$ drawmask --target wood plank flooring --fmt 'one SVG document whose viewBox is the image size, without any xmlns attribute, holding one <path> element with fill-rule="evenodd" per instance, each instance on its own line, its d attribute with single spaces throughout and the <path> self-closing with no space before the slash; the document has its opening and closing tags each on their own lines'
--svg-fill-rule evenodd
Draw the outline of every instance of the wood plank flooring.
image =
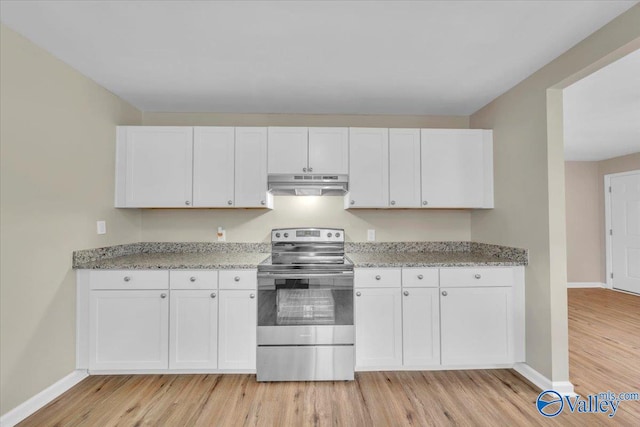
<svg viewBox="0 0 640 427">
<path fill-rule="evenodd" d="M 428 371 L 357 373 L 354 382 L 256 383 L 254 375 L 193 375 L 91 376 L 24 421 L 19 426 L 326 426 L 445 426 L 497 426 L 560 425 L 564 426 L 605 425 L 640 426 L 640 402 L 622 402 L 614 420 L 598 414 L 572 414 L 565 411 L 555 419 L 542 418 L 534 407 L 539 390 L 512 370 L 478 370 L 474 371 Z M 571 378 L 579 395 L 605 391 L 640 391 L 640 297 L 599 289 L 569 289 L 570 358 Z"/>
</svg>

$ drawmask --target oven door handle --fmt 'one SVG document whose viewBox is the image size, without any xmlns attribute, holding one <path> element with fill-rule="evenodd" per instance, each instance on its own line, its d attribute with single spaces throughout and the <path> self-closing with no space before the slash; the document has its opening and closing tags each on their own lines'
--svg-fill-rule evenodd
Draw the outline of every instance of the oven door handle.
<svg viewBox="0 0 640 427">
<path fill-rule="evenodd" d="M 259 280 L 260 279 L 298 279 L 321 278 L 350 278 L 354 277 L 354 272 L 344 272 L 338 273 L 334 272 L 320 273 L 288 273 L 266 272 L 258 272 L 257 276 Z"/>
</svg>

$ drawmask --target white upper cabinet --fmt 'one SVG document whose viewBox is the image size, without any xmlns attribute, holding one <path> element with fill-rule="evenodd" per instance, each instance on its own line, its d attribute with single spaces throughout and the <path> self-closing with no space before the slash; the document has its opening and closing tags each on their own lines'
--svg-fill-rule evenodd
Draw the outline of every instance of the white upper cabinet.
<svg viewBox="0 0 640 427">
<path fill-rule="evenodd" d="M 191 127 L 147 127 L 132 127 L 126 126 L 117 128 L 116 181 L 116 207 L 183 207 L 192 205 L 192 169 L 193 131 Z"/>
<path fill-rule="evenodd" d="M 304 127 L 268 127 L 268 173 L 273 174 L 283 174 L 302 173 L 307 172 L 308 158 L 308 128 Z"/>
<path fill-rule="evenodd" d="M 348 128 L 309 128 L 308 138 L 308 172 L 327 174 L 348 174 L 349 170 L 349 137 Z"/>
<path fill-rule="evenodd" d="M 193 207 L 213 207 L 234 206 L 234 163 L 235 129 L 231 127 L 195 127 L 193 143 Z"/>
<path fill-rule="evenodd" d="M 271 196 L 267 194 L 267 128 L 263 127 L 236 127 L 235 133 L 235 207 L 271 207 L 270 200 Z"/>
<path fill-rule="evenodd" d="M 346 202 L 348 207 L 355 208 L 367 207 L 372 208 L 388 207 L 389 203 L 389 133 L 387 128 L 350 128 L 349 133 L 349 194 Z"/>
<path fill-rule="evenodd" d="M 422 206 L 430 208 L 493 208 L 493 171 L 492 148 L 492 131 L 486 130 L 464 129 L 421 129 Z"/>
<path fill-rule="evenodd" d="M 420 179 L 421 175 L 420 156 L 420 129 L 389 129 L 389 189 L 390 207 L 395 208 L 415 208 L 420 207 L 421 187 Z"/>
</svg>

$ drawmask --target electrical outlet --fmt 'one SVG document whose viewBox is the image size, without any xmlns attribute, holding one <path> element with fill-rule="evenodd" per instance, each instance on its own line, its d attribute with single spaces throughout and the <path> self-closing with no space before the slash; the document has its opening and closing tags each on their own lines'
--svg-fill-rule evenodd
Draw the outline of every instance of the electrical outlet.
<svg viewBox="0 0 640 427">
<path fill-rule="evenodd" d="M 217 238 L 218 242 L 222 242 L 226 241 L 226 230 L 222 227 L 218 227 L 217 232 Z"/>
<path fill-rule="evenodd" d="M 368 229 L 367 232 L 367 241 L 375 241 L 375 229 Z"/>
<path fill-rule="evenodd" d="M 106 221 L 102 220 L 98 220 L 96 224 L 97 224 L 97 234 L 101 235 L 106 234 Z"/>
</svg>

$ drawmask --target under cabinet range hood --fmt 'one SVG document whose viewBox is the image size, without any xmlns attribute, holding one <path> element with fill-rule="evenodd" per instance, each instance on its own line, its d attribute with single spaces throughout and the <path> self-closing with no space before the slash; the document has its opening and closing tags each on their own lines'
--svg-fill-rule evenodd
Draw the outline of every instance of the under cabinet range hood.
<svg viewBox="0 0 640 427">
<path fill-rule="evenodd" d="M 342 196 L 346 194 L 348 190 L 348 175 L 316 174 L 270 174 L 268 177 L 268 184 L 269 192 L 275 195 L 314 196 Z"/>
</svg>

